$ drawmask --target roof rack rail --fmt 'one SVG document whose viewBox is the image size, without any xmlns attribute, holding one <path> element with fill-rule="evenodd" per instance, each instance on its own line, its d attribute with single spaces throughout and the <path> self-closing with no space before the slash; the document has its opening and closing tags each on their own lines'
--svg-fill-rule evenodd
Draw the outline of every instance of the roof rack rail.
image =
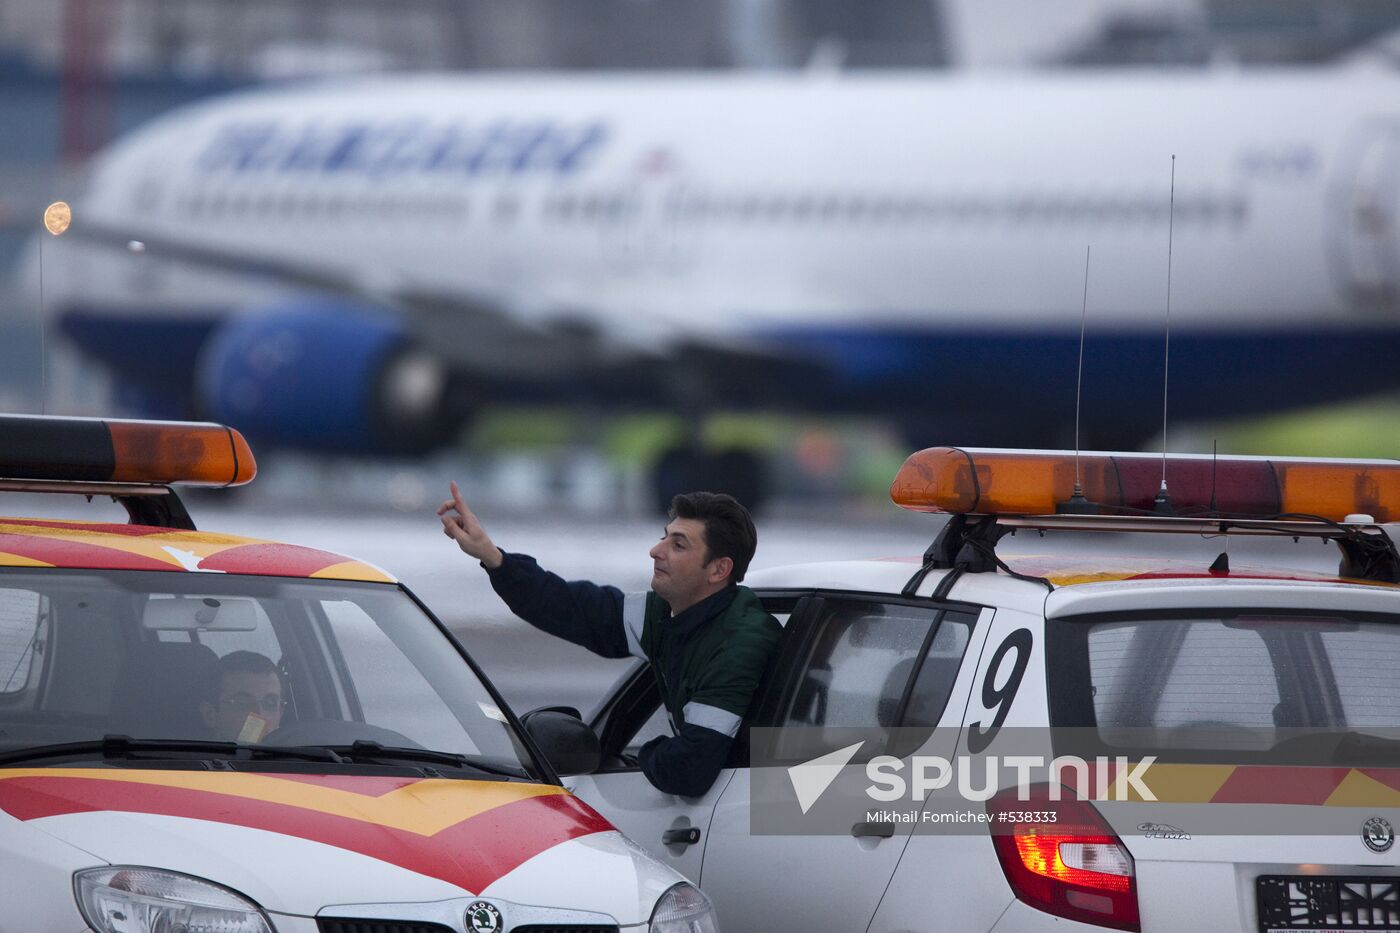
<svg viewBox="0 0 1400 933">
<path fill-rule="evenodd" d="M 1400 552 L 1393 537 L 1375 523 L 1341 523 L 1299 516 L 1273 520 L 1228 518 L 1167 518 L 1051 515 L 1041 516 L 973 516 L 954 514 L 925 553 L 922 566 L 905 590 L 911 593 L 933 569 L 954 569 L 971 574 L 1007 569 L 994 552 L 1000 539 L 1019 530 L 1176 533 L 1207 535 L 1259 535 L 1295 538 L 1316 538 L 1336 544 L 1341 552 L 1339 576 L 1362 580 L 1400 584 Z"/>
<path fill-rule="evenodd" d="M 78 482 L 48 483 L 8 480 L 0 480 L 0 491 L 40 493 L 60 493 L 85 495 L 89 498 L 99 495 L 109 496 L 125 509 L 131 524 L 187 530 L 197 530 L 193 520 L 181 499 L 173 488 L 166 486 L 127 484 L 111 484 Z"/>
</svg>

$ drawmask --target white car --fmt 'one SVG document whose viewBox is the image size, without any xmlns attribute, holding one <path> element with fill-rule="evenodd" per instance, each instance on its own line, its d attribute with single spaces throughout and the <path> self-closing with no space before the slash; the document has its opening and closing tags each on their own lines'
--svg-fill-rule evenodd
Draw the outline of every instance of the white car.
<svg viewBox="0 0 1400 933">
<path fill-rule="evenodd" d="M 0 416 L 0 489 L 111 495 L 128 508 L 133 524 L 0 517 L 0 931 L 136 933 L 542 933 L 546 931 L 680 933 L 715 930 L 713 912 L 701 892 L 632 843 L 561 785 L 544 756 L 585 770 L 596 764 L 597 742 L 582 723 L 547 712 L 518 721 L 448 632 L 409 592 L 376 567 L 324 551 L 197 530 L 167 484 L 238 485 L 254 475 L 252 456 L 240 435 L 222 426 Z"/>
<path fill-rule="evenodd" d="M 817 564 L 754 572 L 747 581 L 785 624 L 785 641 L 747 720 L 751 740 L 702 799 L 666 798 L 623 757 L 666 726 L 650 671 L 640 666 L 607 698 L 593 722 L 603 744 L 604 768 L 564 781 L 616 826 L 705 889 L 727 931 L 1051 931 L 1115 929 L 1157 931 L 1400 930 L 1400 851 L 1392 846 L 1400 802 L 1400 559 L 1381 524 L 1400 520 L 1400 464 L 970 450 L 936 448 L 911 456 L 893 485 L 892 496 L 904 508 L 954 513 L 929 552 L 900 559 Z M 773 787 L 801 796 L 799 774 L 867 783 L 911 761 L 909 748 L 851 750 L 850 729 L 876 734 L 894 727 L 925 730 L 918 756 L 949 761 L 995 755 L 1013 732 L 1051 739 L 1050 727 L 1074 727 L 1110 751 L 1151 767 L 1140 775 L 1157 798 L 1047 800 L 1042 784 L 1025 803 L 1002 795 L 966 808 L 997 831 L 924 832 L 916 825 L 855 816 L 833 831 L 764 831 L 778 809 L 799 820 L 807 810 L 774 799 Z M 1336 541 L 1346 566 L 1339 575 L 1229 565 L 1227 534 L 1274 535 L 1280 549 Z M 1101 551 L 1037 558 L 997 555 L 997 539 L 1014 529 L 1098 532 L 1087 545 Z M 1141 537 L 1125 531 L 1186 532 L 1201 538 L 1196 556 L 1164 559 L 1133 552 Z M 1298 764 L 1299 742 L 1325 743 L 1318 765 Z"/>
</svg>

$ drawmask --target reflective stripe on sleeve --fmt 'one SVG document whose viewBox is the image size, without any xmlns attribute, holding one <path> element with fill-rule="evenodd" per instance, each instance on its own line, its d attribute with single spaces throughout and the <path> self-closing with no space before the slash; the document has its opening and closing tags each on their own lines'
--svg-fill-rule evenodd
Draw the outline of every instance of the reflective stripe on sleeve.
<svg viewBox="0 0 1400 933">
<path fill-rule="evenodd" d="M 685 723 L 710 729 L 732 738 L 737 732 L 741 721 L 740 716 L 714 706 L 692 702 L 683 707 L 682 714 Z"/>
<path fill-rule="evenodd" d="M 645 659 L 646 655 L 642 649 L 640 639 L 643 628 L 647 597 L 646 592 L 625 594 L 624 598 L 622 616 L 629 654 L 635 657 Z"/>
</svg>

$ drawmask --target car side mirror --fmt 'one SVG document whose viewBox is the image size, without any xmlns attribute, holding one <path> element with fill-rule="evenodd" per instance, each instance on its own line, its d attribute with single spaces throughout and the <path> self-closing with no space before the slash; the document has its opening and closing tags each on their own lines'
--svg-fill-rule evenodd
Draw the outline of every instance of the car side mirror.
<svg viewBox="0 0 1400 933">
<path fill-rule="evenodd" d="M 557 773 L 562 776 L 592 773 L 598 769 L 602 759 L 601 746 L 598 737 L 573 708 L 547 707 L 529 711 L 521 719 L 522 724 L 542 753 Z"/>
</svg>

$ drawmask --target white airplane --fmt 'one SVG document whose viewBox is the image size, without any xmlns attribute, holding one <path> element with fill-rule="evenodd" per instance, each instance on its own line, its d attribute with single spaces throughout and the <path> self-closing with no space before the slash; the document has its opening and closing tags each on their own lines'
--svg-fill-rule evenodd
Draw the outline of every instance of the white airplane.
<svg viewBox="0 0 1400 933">
<path fill-rule="evenodd" d="M 538 399 L 694 411 L 745 406 L 879 413 L 904 426 L 916 443 L 1066 444 L 1074 423 L 1081 310 L 1087 306 L 1082 415 L 1085 444 L 1137 444 L 1162 430 L 1164 367 L 1168 359 L 1171 422 L 1275 410 L 1400 387 L 1400 82 L 1386 72 L 1352 71 L 946 75 L 462 76 L 379 77 L 258 90 L 183 108 L 129 135 L 96 160 L 86 192 L 76 200 L 73 236 L 49 260 L 49 306 L 68 338 L 105 365 L 147 413 L 209 415 L 267 441 L 327 450 L 408 451 L 449 439 L 460 418 L 502 399 Z"/>
</svg>

